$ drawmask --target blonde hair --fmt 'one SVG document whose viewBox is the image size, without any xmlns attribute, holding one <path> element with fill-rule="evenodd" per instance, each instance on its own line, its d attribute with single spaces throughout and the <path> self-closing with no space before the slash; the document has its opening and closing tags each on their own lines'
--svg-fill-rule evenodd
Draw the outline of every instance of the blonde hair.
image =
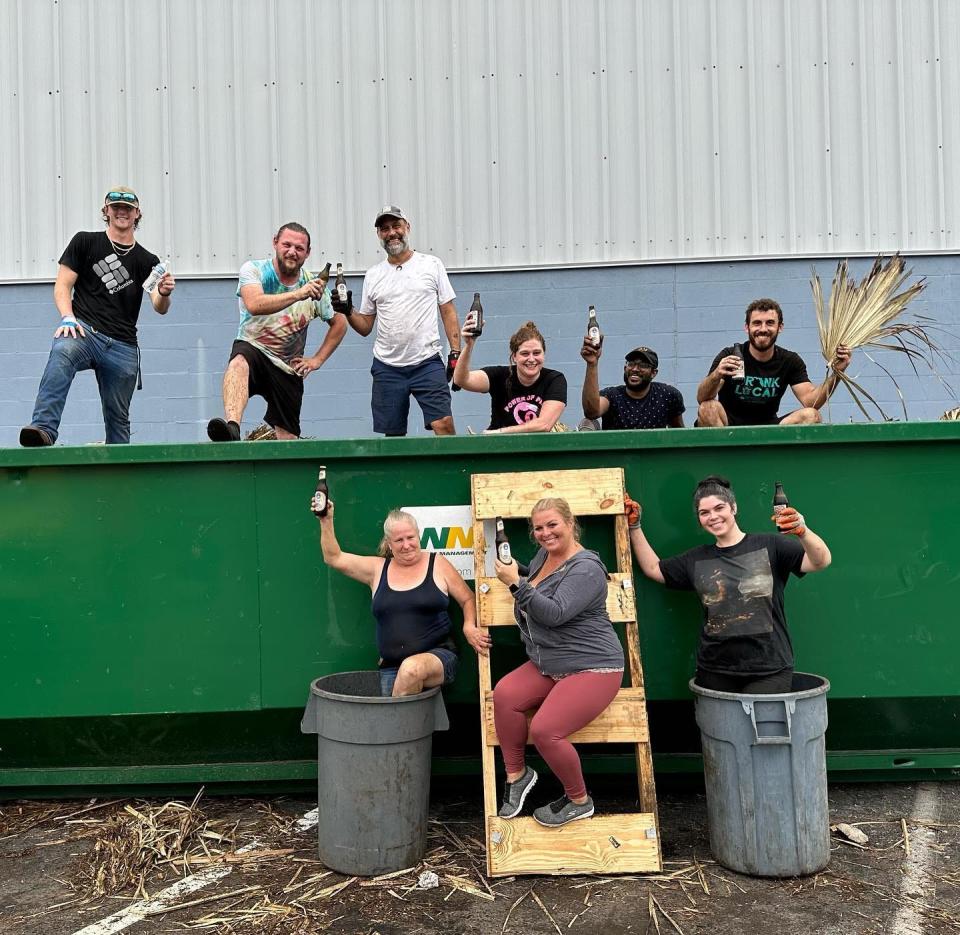
<svg viewBox="0 0 960 935">
<path fill-rule="evenodd" d="M 377 553 L 379 556 L 386 557 L 392 556 L 392 550 L 390 549 L 389 540 L 392 528 L 403 523 L 411 525 L 416 531 L 419 540 L 420 532 L 419 526 L 414 516 L 407 512 L 397 509 L 393 509 L 387 515 L 383 524 L 383 536 L 378 546 Z"/>
<path fill-rule="evenodd" d="M 531 511 L 530 525 L 531 539 L 533 535 L 533 515 L 548 510 L 555 510 L 568 525 L 572 525 L 574 539 L 579 543 L 581 532 L 580 526 L 568 503 L 565 499 L 557 497 L 540 498 Z"/>
</svg>

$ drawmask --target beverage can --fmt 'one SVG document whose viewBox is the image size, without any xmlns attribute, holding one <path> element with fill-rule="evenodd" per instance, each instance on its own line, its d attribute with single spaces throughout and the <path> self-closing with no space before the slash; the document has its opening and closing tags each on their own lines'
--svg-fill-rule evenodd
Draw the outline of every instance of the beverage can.
<svg viewBox="0 0 960 935">
<path fill-rule="evenodd" d="M 144 282 L 142 287 L 145 292 L 150 293 L 156 288 L 160 280 L 165 274 L 167 270 L 167 265 L 163 262 L 158 262 L 152 269 L 146 280 Z"/>
</svg>

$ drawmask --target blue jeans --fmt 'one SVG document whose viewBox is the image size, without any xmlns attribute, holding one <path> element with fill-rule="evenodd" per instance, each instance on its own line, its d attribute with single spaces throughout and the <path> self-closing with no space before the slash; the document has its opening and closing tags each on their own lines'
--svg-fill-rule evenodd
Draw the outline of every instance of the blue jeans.
<svg viewBox="0 0 960 935">
<path fill-rule="evenodd" d="M 138 347 L 92 331 L 87 325 L 82 323 L 87 337 L 62 337 L 54 339 L 46 367 L 41 380 L 31 424 L 44 430 L 52 440 L 56 441 L 66 398 L 76 373 L 91 369 L 95 372 L 100 394 L 107 444 L 130 443 L 129 407 L 136 384 L 139 368 Z"/>
</svg>

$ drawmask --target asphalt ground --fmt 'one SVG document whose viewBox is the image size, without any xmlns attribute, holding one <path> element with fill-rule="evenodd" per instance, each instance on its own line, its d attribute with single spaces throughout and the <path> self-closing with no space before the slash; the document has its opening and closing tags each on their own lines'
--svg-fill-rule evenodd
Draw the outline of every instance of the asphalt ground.
<svg viewBox="0 0 960 935">
<path fill-rule="evenodd" d="M 446 780 L 434 784 L 427 852 L 422 865 L 386 880 L 362 880 L 330 872 L 317 860 L 316 829 L 297 824 L 315 803 L 294 797 L 200 799 L 192 808 L 189 800 L 147 799 L 7 802 L 0 805 L 0 931 L 5 935 L 99 935 L 190 932 L 283 935 L 414 935 L 418 933 L 680 933 L 684 935 L 760 935 L 892 933 L 898 935 L 960 932 L 960 783 L 840 784 L 830 786 L 831 822 L 857 825 L 870 839 L 861 847 L 833 833 L 830 866 L 814 876 L 782 880 L 753 878 L 730 871 L 715 863 L 709 849 L 705 798 L 701 791 L 659 791 L 664 872 L 653 877 L 524 877 L 488 880 L 483 876 L 481 789 L 475 780 Z M 592 788 L 599 810 L 631 806 L 619 783 Z M 417 885 L 423 870 L 436 872 L 440 885 L 427 889 Z M 185 868 L 183 853 L 194 855 Z"/>
</svg>

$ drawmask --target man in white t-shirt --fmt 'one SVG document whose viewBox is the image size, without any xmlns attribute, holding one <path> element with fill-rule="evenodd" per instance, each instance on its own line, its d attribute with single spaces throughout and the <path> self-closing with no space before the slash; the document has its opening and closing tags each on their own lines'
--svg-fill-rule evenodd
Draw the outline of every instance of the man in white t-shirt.
<svg viewBox="0 0 960 935">
<path fill-rule="evenodd" d="M 406 436 L 410 395 L 415 398 L 424 415 L 424 426 L 438 435 L 455 435 L 449 384 L 460 350 L 459 322 L 454 302 L 455 295 L 442 262 L 435 256 L 414 251 L 409 245 L 410 225 L 400 208 L 392 205 L 382 208 L 374 224 L 387 258 L 365 273 L 361 308 L 352 308 L 352 291 L 342 303 L 333 290 L 333 309 L 346 315 L 352 328 L 366 337 L 377 323 L 371 371 L 373 381 L 371 405 L 374 431 L 389 436 Z M 437 310 L 450 346 L 446 368 L 442 359 Z"/>
</svg>

